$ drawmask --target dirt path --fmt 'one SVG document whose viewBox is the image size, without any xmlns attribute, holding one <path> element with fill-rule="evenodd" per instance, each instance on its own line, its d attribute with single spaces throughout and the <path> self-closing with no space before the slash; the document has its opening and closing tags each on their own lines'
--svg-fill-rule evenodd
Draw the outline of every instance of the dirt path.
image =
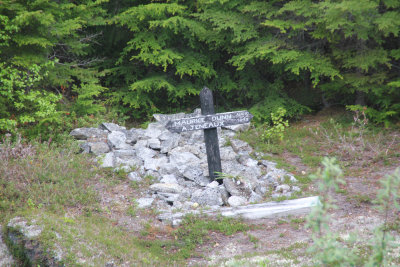
<svg viewBox="0 0 400 267">
<path fill-rule="evenodd" d="M 265 219 L 247 222 L 250 226 L 250 230 L 230 236 L 226 236 L 218 232 L 210 232 L 208 240 L 197 247 L 195 256 L 187 260 L 187 266 L 219 266 L 223 265 L 230 266 L 254 266 L 266 264 L 266 266 L 303 266 L 312 265 L 311 258 L 307 251 L 312 243 L 311 231 L 305 227 L 306 221 L 305 217 L 285 217 L 287 218 Z M 367 157 L 370 152 L 366 151 L 364 157 L 352 158 L 353 162 L 346 167 L 345 177 L 346 185 L 341 187 L 341 191 L 333 196 L 336 201 L 337 209 L 330 212 L 330 228 L 333 232 L 340 233 L 340 238 L 347 239 L 351 233 L 356 233 L 359 240 L 369 241 L 372 237 L 372 231 L 383 223 L 384 217 L 375 208 L 372 202 L 380 185 L 379 181 L 387 174 L 392 173 L 400 163 L 400 158 L 396 156 L 389 166 L 381 161 L 374 162 Z M 106 207 L 109 212 L 104 214 L 115 222 L 115 224 L 122 227 L 131 233 L 139 236 L 146 223 L 151 223 L 147 239 L 154 240 L 171 238 L 172 228 L 159 222 L 155 213 L 149 210 L 140 210 L 132 216 L 127 214 L 128 207 L 133 205 L 132 199 L 139 198 L 141 194 L 141 190 L 134 190 L 127 181 L 112 187 L 98 187 L 101 197 L 101 206 Z M 309 174 L 313 171 L 297 156 L 288 152 L 283 152 L 281 156 L 293 167 L 295 174 Z M 313 184 L 309 184 L 306 190 L 311 195 L 315 195 L 315 189 Z M 394 221 L 399 214 L 391 214 L 390 220 Z M 394 236 L 399 239 L 399 232 L 391 231 Z"/>
<path fill-rule="evenodd" d="M 202 266 L 209 265 L 213 266 L 228 265 L 238 266 L 236 261 L 231 261 L 236 257 L 245 259 L 239 265 L 248 264 L 252 266 L 260 265 L 263 261 L 268 262 L 268 266 L 307 266 L 307 263 L 311 264 L 310 257 L 306 252 L 308 248 L 312 243 L 310 230 L 305 228 L 305 217 L 286 217 L 273 219 L 264 219 L 253 221 L 247 221 L 251 230 L 230 236 L 226 236 L 218 232 L 209 232 L 209 240 L 197 247 L 195 256 L 187 260 L 187 266 Z M 371 202 L 374 197 L 379 186 L 379 181 L 384 174 L 394 172 L 395 166 L 380 169 L 364 177 L 346 177 L 346 186 L 342 188 L 342 192 L 335 194 L 337 209 L 331 212 L 330 227 L 332 231 L 339 233 L 341 238 L 346 239 L 353 231 L 363 240 L 370 240 L 372 236 L 372 230 L 384 222 L 383 215 L 376 210 Z M 100 206 L 107 207 L 108 212 L 103 214 L 115 222 L 119 226 L 136 235 L 140 235 L 146 223 L 151 222 L 151 229 L 148 229 L 150 233 L 146 238 L 152 240 L 168 239 L 173 229 L 169 226 L 157 221 L 156 214 L 148 210 L 140 210 L 133 216 L 127 214 L 126 209 L 132 205 L 132 199 L 140 197 L 140 191 L 132 189 L 128 182 L 124 182 L 112 187 L 98 187 L 102 197 Z M 300 164 L 301 171 L 309 171 L 304 165 Z M 391 220 L 395 219 L 396 214 L 392 214 Z M 397 231 L 392 233 L 399 238 Z M 311 184 L 309 190 L 314 190 Z"/>
<path fill-rule="evenodd" d="M 305 227 L 305 217 L 285 217 L 287 218 L 265 219 L 248 222 L 252 228 L 247 232 L 228 237 L 221 234 L 211 233 L 209 243 L 199 246 L 198 251 L 203 257 L 190 258 L 187 265 L 198 266 L 210 265 L 245 266 L 265 266 L 306 266 L 311 263 L 310 257 L 306 252 L 307 248 L 312 244 L 311 231 Z M 400 167 L 400 161 L 399 164 L 373 171 L 362 177 L 345 177 L 346 184 L 341 193 L 335 194 L 336 204 L 338 208 L 330 213 L 330 228 L 333 232 L 340 233 L 340 238 L 347 239 L 351 233 L 356 233 L 358 239 L 367 242 L 373 237 L 373 230 L 384 222 L 384 215 L 377 211 L 372 202 L 379 187 L 379 180 L 385 175 L 394 171 L 396 165 Z M 400 244 L 399 230 L 390 232 Z M 388 220 L 395 221 L 400 215 L 393 212 Z M 305 171 L 306 167 L 300 163 L 299 169 Z M 296 160 L 291 160 L 291 163 L 296 163 Z M 232 261 L 235 257 L 239 258 Z"/>
</svg>

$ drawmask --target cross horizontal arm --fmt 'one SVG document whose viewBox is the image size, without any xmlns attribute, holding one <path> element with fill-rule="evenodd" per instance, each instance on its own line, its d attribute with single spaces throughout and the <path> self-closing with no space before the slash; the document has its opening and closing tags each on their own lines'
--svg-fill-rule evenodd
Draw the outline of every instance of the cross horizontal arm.
<svg viewBox="0 0 400 267">
<path fill-rule="evenodd" d="M 166 127 L 169 131 L 177 133 L 189 131 L 200 130 L 220 127 L 241 124 L 250 122 L 253 116 L 250 112 L 245 110 L 243 111 L 239 111 L 220 113 L 209 115 L 205 115 L 197 117 L 187 118 L 178 119 L 169 121 L 166 125 Z"/>
</svg>

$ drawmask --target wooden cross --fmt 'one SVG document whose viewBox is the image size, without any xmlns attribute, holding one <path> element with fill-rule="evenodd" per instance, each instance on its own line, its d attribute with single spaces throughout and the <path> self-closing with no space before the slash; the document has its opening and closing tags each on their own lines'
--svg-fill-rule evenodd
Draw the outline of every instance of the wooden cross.
<svg viewBox="0 0 400 267">
<path fill-rule="evenodd" d="M 200 93 L 201 110 L 202 116 L 172 120 L 167 123 L 166 127 L 169 131 L 177 133 L 196 130 L 204 130 L 204 135 L 206 147 L 209 175 L 211 180 L 215 180 L 222 171 L 218 139 L 217 128 L 218 127 L 247 123 L 252 119 L 253 115 L 246 110 L 240 111 L 221 113 L 215 114 L 214 108 L 212 91 L 205 86 Z"/>
</svg>

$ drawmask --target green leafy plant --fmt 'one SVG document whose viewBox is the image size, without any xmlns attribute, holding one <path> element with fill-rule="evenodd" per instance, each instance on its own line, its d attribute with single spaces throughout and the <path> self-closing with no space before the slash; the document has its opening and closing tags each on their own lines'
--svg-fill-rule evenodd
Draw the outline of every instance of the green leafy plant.
<svg viewBox="0 0 400 267">
<path fill-rule="evenodd" d="M 0 135 L 4 132 L 14 132 L 18 130 L 29 137 L 34 138 L 40 136 L 44 138 L 54 137 L 61 130 L 71 130 L 64 125 L 69 124 L 69 114 L 74 112 L 80 116 L 90 114 L 96 114 L 105 108 L 99 103 L 100 95 L 105 89 L 100 83 L 100 77 L 105 74 L 97 69 L 94 64 L 102 61 L 91 55 L 93 46 L 99 34 L 94 27 L 104 24 L 104 14 L 101 6 L 104 1 L 82 1 L 72 4 L 67 1 L 56 2 L 19 0 L 15 1 L 4 0 L 0 6 Z"/>
<path fill-rule="evenodd" d="M 235 180 L 233 181 L 237 180 L 240 180 L 241 178 L 242 177 L 232 175 L 227 173 L 221 172 L 214 172 L 217 174 L 217 178 L 215 179 L 220 180 L 226 179 L 224 178 Z"/>
<path fill-rule="evenodd" d="M 358 105 L 347 105 L 346 108 L 351 111 L 355 112 L 355 117 L 363 116 L 363 120 L 358 123 L 359 125 L 364 124 L 365 126 L 368 122 L 368 121 L 367 117 L 371 119 L 374 123 L 378 124 L 382 124 L 386 127 L 390 127 L 389 126 L 392 122 L 393 117 L 395 117 L 398 112 L 399 111 L 391 110 L 386 110 L 380 111 L 370 107 Z"/>
<path fill-rule="evenodd" d="M 367 256 L 363 255 L 356 245 L 360 240 L 357 240 L 356 236 L 351 234 L 347 240 L 343 240 L 337 233 L 330 231 L 329 226 L 330 217 L 328 211 L 336 208 L 334 199 L 331 196 L 332 192 L 339 190 L 339 184 L 344 184 L 342 177 L 342 172 L 335 159 L 324 158 L 322 162 L 323 170 L 319 170 L 316 174 L 310 177 L 317 181 L 320 202 L 313 209 L 307 219 L 307 226 L 312 230 L 312 237 L 314 244 L 310 247 L 309 252 L 314 256 L 314 260 L 317 265 L 330 266 L 387 266 L 389 262 L 389 253 L 393 247 L 392 236 L 388 233 L 389 217 L 389 212 L 400 209 L 400 197 L 399 193 L 400 187 L 400 169 L 397 169 L 392 175 L 388 175 L 381 181 L 382 187 L 378 192 L 376 201 L 377 207 L 383 214 L 385 218 L 383 224 L 375 229 L 374 236 L 369 244 L 364 244 L 369 252 Z"/>
<path fill-rule="evenodd" d="M 36 87 L 39 82 L 44 79 L 47 74 L 42 72 L 42 67 L 34 64 L 26 68 L 19 68 L 16 66 L 8 65 L 4 63 L 0 63 L 0 101 L 3 105 L 0 111 L 0 131 L 6 131 L 15 133 L 17 128 L 29 124 L 39 126 L 47 122 L 60 122 L 61 115 L 57 108 L 57 102 L 61 99 L 60 95 L 38 89 Z"/>
<path fill-rule="evenodd" d="M 267 128 L 262 135 L 261 138 L 265 141 L 269 143 L 272 141 L 277 139 L 281 141 L 283 141 L 285 128 L 289 126 L 288 120 L 284 119 L 286 113 L 286 109 L 279 107 L 276 112 L 271 113 L 272 126 L 268 127 L 267 125 Z"/>
</svg>

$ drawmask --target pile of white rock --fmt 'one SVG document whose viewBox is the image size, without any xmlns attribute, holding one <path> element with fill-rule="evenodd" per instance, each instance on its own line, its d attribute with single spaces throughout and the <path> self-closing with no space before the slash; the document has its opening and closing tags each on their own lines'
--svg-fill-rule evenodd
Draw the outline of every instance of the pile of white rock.
<svg viewBox="0 0 400 267">
<path fill-rule="evenodd" d="M 164 127 L 167 121 L 178 118 L 199 116 L 200 112 L 196 109 L 195 113 L 187 114 L 182 113 L 169 115 L 154 114 L 156 122 L 150 123 L 146 129 L 134 128 L 128 129 L 113 123 L 103 123 L 97 128 L 81 128 L 75 129 L 69 134 L 79 140 L 83 153 L 93 153 L 98 156 L 101 166 L 127 171 L 129 180 L 139 183 L 148 176 L 153 176 L 155 182 L 137 199 L 139 208 L 154 207 L 161 211 L 170 212 L 176 209 L 185 211 L 200 206 L 206 206 L 212 209 L 218 209 L 223 206 L 240 206 L 252 203 L 262 202 L 266 194 L 270 193 L 273 198 L 284 196 L 289 197 L 296 191 L 301 191 L 296 184 L 297 180 L 293 175 L 281 169 L 276 168 L 276 163 L 262 159 L 262 155 L 253 152 L 252 148 L 245 142 L 235 138 L 236 132 L 247 129 L 249 125 L 231 126 L 218 130 L 222 170 L 221 181 L 210 181 L 208 174 L 208 168 L 203 131 L 186 132 L 179 134 L 170 132 Z"/>
</svg>

